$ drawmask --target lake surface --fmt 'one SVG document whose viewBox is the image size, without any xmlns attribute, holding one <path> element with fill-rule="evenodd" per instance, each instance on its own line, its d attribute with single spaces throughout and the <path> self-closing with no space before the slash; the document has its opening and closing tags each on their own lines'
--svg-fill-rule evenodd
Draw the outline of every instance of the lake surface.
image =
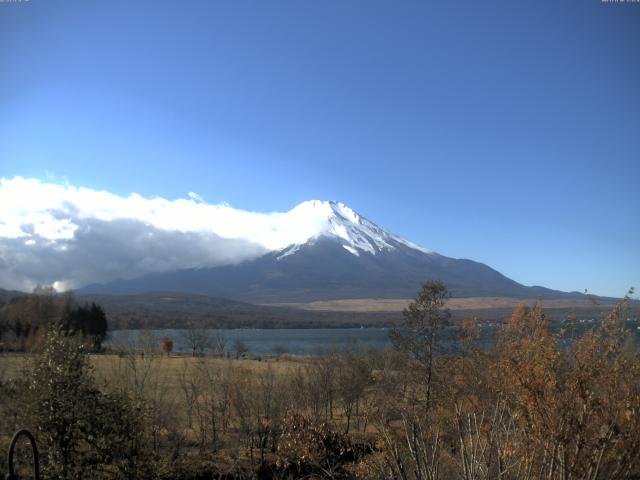
<svg viewBox="0 0 640 480">
<path fill-rule="evenodd" d="M 276 348 L 282 347 L 287 353 L 299 355 L 312 355 L 331 350 L 343 351 L 350 350 L 380 349 L 390 346 L 389 334 L 390 328 L 359 328 L 327 329 L 228 329 L 208 330 L 209 335 L 220 334 L 225 338 L 225 351 L 232 352 L 236 341 L 240 340 L 245 343 L 250 353 L 257 355 L 273 354 Z M 167 336 L 173 340 L 173 351 L 177 353 L 191 353 L 191 349 L 187 336 L 187 330 L 172 329 L 146 330 L 116 330 L 111 332 L 104 346 L 113 347 L 137 348 L 144 346 L 154 349 L 159 348 L 160 338 Z M 440 334 L 444 350 L 453 351 L 457 349 L 457 331 L 455 327 L 446 327 Z M 495 342 L 496 324 L 481 326 L 479 344 L 483 347 L 491 347 Z M 581 320 L 576 328 L 578 336 L 598 323 L 594 320 Z M 636 344 L 640 346 L 640 323 L 635 319 L 627 324 L 636 337 Z M 552 331 L 556 331 L 564 325 L 560 323 L 551 323 Z"/>
<path fill-rule="evenodd" d="M 389 345 L 388 328 L 353 328 L 351 329 L 222 329 L 210 331 L 211 335 L 218 332 L 224 336 L 226 345 L 225 350 L 232 351 L 234 342 L 241 339 L 247 346 L 250 353 L 259 355 L 273 354 L 276 347 L 283 347 L 288 353 L 301 355 L 319 353 L 323 350 L 346 350 L 374 348 L 379 349 Z M 105 346 L 114 347 L 135 347 L 145 344 L 159 344 L 161 337 L 168 336 L 173 340 L 173 351 L 179 353 L 190 353 L 191 349 L 184 330 L 167 329 L 150 331 L 152 338 L 146 338 L 150 333 L 138 330 L 117 330 L 112 332 Z"/>
</svg>

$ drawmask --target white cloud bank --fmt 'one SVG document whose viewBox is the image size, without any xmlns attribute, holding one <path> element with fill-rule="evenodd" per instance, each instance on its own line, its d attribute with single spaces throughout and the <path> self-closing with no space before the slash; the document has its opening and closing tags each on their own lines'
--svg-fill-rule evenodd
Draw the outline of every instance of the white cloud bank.
<svg viewBox="0 0 640 480">
<path fill-rule="evenodd" d="M 175 200 L 160 198 L 145 198 L 135 193 L 125 197 L 103 191 L 16 177 L 11 179 L 0 178 L 0 288 L 31 290 L 37 283 L 53 284 L 59 289 L 77 288 L 87 284 L 122 278 L 132 278 L 147 273 L 237 263 L 295 243 L 302 243 L 315 234 L 325 218 L 308 214 L 303 208 L 284 213 L 256 213 L 235 209 L 226 204 L 208 204 L 197 194 L 189 192 L 188 197 Z"/>
</svg>

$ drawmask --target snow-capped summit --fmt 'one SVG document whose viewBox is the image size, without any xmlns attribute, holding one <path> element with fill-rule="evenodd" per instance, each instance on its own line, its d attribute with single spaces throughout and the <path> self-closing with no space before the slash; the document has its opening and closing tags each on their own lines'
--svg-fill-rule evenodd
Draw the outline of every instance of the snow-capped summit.
<svg viewBox="0 0 640 480">
<path fill-rule="evenodd" d="M 379 252 L 395 250 L 399 247 L 407 247 L 425 253 L 431 253 L 430 251 L 405 240 L 378 226 L 365 218 L 343 203 L 335 201 L 310 200 L 301 203 L 283 215 L 283 223 L 289 228 L 294 228 L 296 235 L 277 258 L 281 259 L 298 251 L 301 245 L 312 243 L 321 237 L 329 237 L 337 239 L 345 250 L 356 256 L 364 252 L 374 255 Z"/>
</svg>

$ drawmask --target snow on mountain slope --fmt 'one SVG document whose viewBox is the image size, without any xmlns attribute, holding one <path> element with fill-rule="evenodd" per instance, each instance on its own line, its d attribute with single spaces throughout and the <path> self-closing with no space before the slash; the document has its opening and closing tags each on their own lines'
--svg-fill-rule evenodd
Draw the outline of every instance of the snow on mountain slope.
<svg viewBox="0 0 640 480">
<path fill-rule="evenodd" d="M 296 237 L 285 247 L 277 258 L 281 259 L 297 252 L 301 245 L 312 242 L 321 237 L 332 237 L 339 240 L 343 248 L 353 255 L 358 256 L 363 252 L 374 254 L 384 251 L 389 251 L 404 247 L 427 253 L 433 253 L 393 234 L 371 222 L 343 203 L 332 201 L 311 200 L 303 202 L 284 214 L 282 220 L 284 225 L 291 226 L 296 226 Z"/>
</svg>

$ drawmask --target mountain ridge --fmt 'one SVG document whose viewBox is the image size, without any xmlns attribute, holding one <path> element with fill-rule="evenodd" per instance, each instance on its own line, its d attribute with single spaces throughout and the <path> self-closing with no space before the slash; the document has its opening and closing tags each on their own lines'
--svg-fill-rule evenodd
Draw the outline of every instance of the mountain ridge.
<svg viewBox="0 0 640 480">
<path fill-rule="evenodd" d="M 576 297 L 582 294 L 562 292 L 540 287 L 526 287 L 486 265 L 472 260 L 450 258 L 410 242 L 377 225 L 343 203 L 336 201 L 309 200 L 299 204 L 274 220 L 272 232 L 261 237 L 263 245 L 272 247 L 269 252 L 259 257 L 236 264 L 148 274 L 134 279 L 114 281 L 99 285 L 95 284 L 79 289 L 82 294 L 129 294 L 150 291 L 176 291 L 226 297 L 237 300 L 258 303 L 302 302 L 358 298 L 410 298 L 423 282 L 429 280 L 442 280 L 456 297 L 493 296 L 543 298 Z"/>
<path fill-rule="evenodd" d="M 150 291 L 177 291 L 218 296 L 244 301 L 262 303 L 301 302 L 323 300 L 376 297 L 381 298 L 405 298 L 413 296 L 421 283 L 427 280 L 442 280 L 455 296 L 496 296 L 542 298 L 575 297 L 583 294 L 561 292 L 541 287 L 528 287 L 520 284 L 484 264 L 467 259 L 454 259 L 423 248 L 401 238 L 376 225 L 338 202 L 323 202 L 312 201 L 301 204 L 303 208 L 320 209 L 320 215 L 310 221 L 316 223 L 316 231 L 303 241 L 238 264 L 150 274 L 130 280 L 121 280 L 79 289 L 81 294 L 129 294 Z M 341 210 L 345 215 L 336 215 L 336 209 Z"/>
</svg>

